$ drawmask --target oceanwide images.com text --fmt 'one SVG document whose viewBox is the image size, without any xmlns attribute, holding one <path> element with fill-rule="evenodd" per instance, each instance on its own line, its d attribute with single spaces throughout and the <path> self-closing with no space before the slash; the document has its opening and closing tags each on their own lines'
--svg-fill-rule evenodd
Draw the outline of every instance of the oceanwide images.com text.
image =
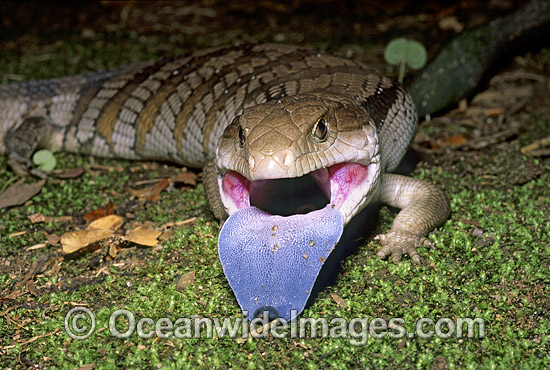
<svg viewBox="0 0 550 370">
<path fill-rule="evenodd" d="M 245 317 L 220 318 L 214 317 L 183 317 L 179 318 L 165 317 L 154 319 L 147 317 L 137 317 L 130 310 L 118 309 L 111 313 L 105 326 L 113 337 L 124 339 L 136 335 L 144 339 L 157 338 L 161 339 L 218 338 L 266 338 L 270 336 L 276 339 L 289 338 L 344 338 L 349 340 L 350 344 L 360 346 L 366 344 L 368 339 L 380 339 L 387 337 L 397 339 L 418 337 L 424 339 L 434 337 L 444 339 L 455 338 L 484 339 L 486 330 L 484 320 L 479 318 L 440 318 L 436 320 L 429 318 L 421 318 L 417 320 L 412 330 L 407 330 L 408 326 L 402 318 L 383 319 L 379 318 L 359 318 L 346 319 L 338 317 L 330 318 L 310 318 L 300 317 L 293 320 L 277 319 L 270 322 L 267 314 L 250 321 Z M 90 338 L 98 327 L 94 313 L 86 307 L 78 306 L 69 310 L 65 318 L 65 331 L 72 339 L 83 340 Z"/>
</svg>

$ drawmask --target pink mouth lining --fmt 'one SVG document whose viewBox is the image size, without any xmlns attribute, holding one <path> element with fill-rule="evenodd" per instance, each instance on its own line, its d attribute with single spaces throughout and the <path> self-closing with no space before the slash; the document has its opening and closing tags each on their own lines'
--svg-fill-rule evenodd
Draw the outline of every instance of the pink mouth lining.
<svg viewBox="0 0 550 370">
<path fill-rule="evenodd" d="M 321 190 L 338 210 L 353 191 L 364 182 L 368 174 L 368 166 L 356 163 L 340 163 L 330 167 L 317 170 L 310 174 Z M 247 179 L 242 175 L 234 171 L 229 171 L 223 176 L 222 185 L 223 191 L 233 202 L 238 209 L 250 207 L 251 191 L 251 181 Z M 268 183 L 271 180 L 260 180 Z"/>
</svg>

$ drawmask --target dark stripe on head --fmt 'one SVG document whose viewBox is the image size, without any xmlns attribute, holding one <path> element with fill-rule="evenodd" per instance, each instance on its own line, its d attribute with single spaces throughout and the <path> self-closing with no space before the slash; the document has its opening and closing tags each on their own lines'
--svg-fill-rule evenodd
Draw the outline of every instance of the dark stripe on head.
<svg viewBox="0 0 550 370">
<path fill-rule="evenodd" d="M 395 82 L 388 86 L 383 86 L 383 79 L 378 85 L 375 92 L 368 96 L 361 104 L 367 111 L 375 123 L 377 130 L 380 130 L 384 123 L 385 118 L 392 105 L 395 104 L 396 98 L 400 89 L 400 85 Z"/>
</svg>

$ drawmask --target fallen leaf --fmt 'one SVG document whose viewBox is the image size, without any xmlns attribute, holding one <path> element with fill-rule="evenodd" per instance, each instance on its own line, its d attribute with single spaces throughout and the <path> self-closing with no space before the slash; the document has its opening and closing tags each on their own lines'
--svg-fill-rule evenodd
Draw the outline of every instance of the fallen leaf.
<svg viewBox="0 0 550 370">
<path fill-rule="evenodd" d="M 57 276 L 61 268 L 62 258 L 55 260 L 54 262 L 52 265 L 52 266 L 47 274 L 47 275 L 52 276 Z"/>
<path fill-rule="evenodd" d="M 461 222 L 471 225 L 479 227 L 483 226 L 481 224 L 477 221 L 466 219 L 460 219 Z"/>
<path fill-rule="evenodd" d="M 29 232 L 27 231 L 18 231 L 20 232 L 15 232 L 11 234 L 10 233 L 10 237 L 15 237 L 27 234 Z"/>
<path fill-rule="evenodd" d="M 442 140 L 442 144 L 443 143 L 449 146 L 457 146 L 465 144 L 467 142 L 466 138 L 462 135 L 458 134 L 459 135 L 454 135 L 447 137 Z"/>
<path fill-rule="evenodd" d="M 530 144 L 521 148 L 521 153 L 526 154 L 534 156 L 542 156 L 541 153 L 544 153 L 546 148 L 547 156 L 549 152 L 550 154 L 550 136 L 545 138 L 537 140 Z"/>
<path fill-rule="evenodd" d="M 83 217 L 85 221 L 89 222 L 97 219 L 103 217 L 114 214 L 114 203 L 110 200 L 107 205 L 104 207 L 99 208 L 93 211 L 89 212 Z"/>
<path fill-rule="evenodd" d="M 16 289 L 7 295 L 2 298 L 12 299 L 16 299 L 25 294 L 25 291 L 23 291 L 19 289 Z"/>
<path fill-rule="evenodd" d="M 163 178 L 160 182 L 152 186 L 142 189 L 137 190 L 135 189 L 130 190 L 133 195 L 139 198 L 154 202 L 158 201 L 160 198 L 160 194 L 164 188 L 165 188 L 170 184 L 167 178 Z"/>
<path fill-rule="evenodd" d="M 174 227 L 185 225 L 185 224 L 193 222 L 198 218 L 195 217 L 190 218 L 185 220 L 174 222 L 169 222 L 165 224 L 164 223 L 161 227 L 162 230 L 165 230 L 169 228 Z"/>
<path fill-rule="evenodd" d="M 338 306 L 343 307 L 347 305 L 344 299 L 343 299 L 338 295 L 334 293 L 330 293 L 330 295 L 332 299 Z"/>
<path fill-rule="evenodd" d="M 28 216 L 29 220 L 33 223 L 40 223 L 57 222 L 72 221 L 73 217 L 71 216 L 58 216 L 60 217 L 45 216 L 40 213 L 35 213 L 35 214 Z"/>
<path fill-rule="evenodd" d="M 89 247 L 114 233 L 114 230 L 107 230 L 87 229 L 67 233 L 61 236 L 61 241 L 62 249 L 65 254 L 70 254 L 83 249 Z"/>
<path fill-rule="evenodd" d="M 81 167 L 71 169 L 54 171 L 53 173 L 52 173 L 55 177 L 63 179 L 74 178 L 78 177 L 83 174 L 85 168 Z"/>
<path fill-rule="evenodd" d="M 459 22 L 456 16 L 448 16 L 439 20 L 439 27 L 441 30 L 448 31 L 454 31 L 457 33 L 461 32 L 463 30 L 464 26 L 463 24 Z"/>
<path fill-rule="evenodd" d="M 499 108 L 490 108 L 485 110 L 485 115 L 489 117 L 493 116 L 497 116 L 503 114 L 505 111 L 505 109 L 501 107 L 497 107 Z"/>
<path fill-rule="evenodd" d="M 116 230 L 120 228 L 124 222 L 124 218 L 117 215 L 109 215 L 97 219 L 91 222 L 86 229 L 67 233 L 61 236 L 60 242 L 61 240 L 62 249 L 65 254 L 70 254 L 96 245 L 96 243 L 114 234 Z"/>
<path fill-rule="evenodd" d="M 74 370 L 91 370 L 95 369 L 95 364 L 86 364 L 88 365 L 84 365 L 77 368 Z"/>
<path fill-rule="evenodd" d="M 172 230 L 168 230 L 163 232 L 158 239 L 161 241 L 165 241 L 171 238 L 171 237 L 174 233 L 174 231 Z"/>
<path fill-rule="evenodd" d="M 482 229 L 476 227 L 473 231 L 472 234 L 477 237 L 479 238 L 483 237 L 484 233 Z"/>
<path fill-rule="evenodd" d="M 137 228 L 127 232 L 127 235 L 123 237 L 123 239 L 133 243 L 146 246 L 155 247 L 158 243 L 157 238 L 163 233 L 152 229 Z"/>
<path fill-rule="evenodd" d="M 114 259 L 116 259 L 119 251 L 120 249 L 118 243 L 111 243 L 109 247 L 109 256 L 110 256 Z"/>
<path fill-rule="evenodd" d="M 59 216 L 57 217 L 52 217 L 52 221 L 59 222 L 63 222 L 72 221 L 73 219 L 73 217 L 71 216 Z"/>
<path fill-rule="evenodd" d="M 40 213 L 36 213 L 29 216 L 28 215 L 29 220 L 33 223 L 38 223 L 45 222 L 46 217 Z"/>
<path fill-rule="evenodd" d="M 47 240 L 47 244 L 51 245 L 55 245 L 59 243 L 60 239 L 60 237 L 56 234 L 49 234 Z"/>
<path fill-rule="evenodd" d="M 195 279 L 195 270 L 188 272 L 181 276 L 178 280 L 176 286 L 176 290 L 181 291 L 185 289 L 187 287 L 194 284 Z"/>
<path fill-rule="evenodd" d="M 110 230 L 114 231 L 121 227 L 124 222 L 124 218 L 120 216 L 116 215 L 110 215 L 103 217 L 99 218 L 91 222 L 87 227 L 87 229 L 106 230 Z"/>
<path fill-rule="evenodd" d="M 38 293 L 36 289 L 36 285 L 34 281 L 32 280 L 28 280 L 26 283 L 26 287 L 29 292 L 34 296 L 37 296 L 38 294 Z"/>
<path fill-rule="evenodd" d="M 169 181 L 172 183 L 181 183 L 192 186 L 195 186 L 196 184 L 197 175 L 195 173 L 186 171 L 181 173 L 177 175 L 170 177 Z"/>
<path fill-rule="evenodd" d="M 46 247 L 46 243 L 40 243 L 36 244 L 32 246 L 27 248 L 26 250 L 28 251 L 32 250 L 39 249 Z"/>
<path fill-rule="evenodd" d="M 40 192 L 46 181 L 45 179 L 39 181 L 32 184 L 27 184 L 20 180 L 16 183 L 8 188 L 4 193 L 0 194 L 0 209 L 23 204 Z"/>
<path fill-rule="evenodd" d="M 39 257 L 34 261 L 22 280 L 19 281 L 15 286 L 15 288 L 19 288 L 26 284 L 27 281 L 32 280 L 42 267 L 47 263 L 49 259 L 48 255 L 42 255 Z"/>
</svg>

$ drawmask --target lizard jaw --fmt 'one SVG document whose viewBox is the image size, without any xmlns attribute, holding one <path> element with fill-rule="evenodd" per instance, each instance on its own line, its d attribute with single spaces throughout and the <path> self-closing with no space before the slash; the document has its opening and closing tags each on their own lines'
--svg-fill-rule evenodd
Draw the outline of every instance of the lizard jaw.
<svg viewBox="0 0 550 370">
<path fill-rule="evenodd" d="M 317 185 L 328 201 L 309 213 L 283 216 L 269 213 L 255 206 L 257 197 L 269 196 L 269 187 L 275 180 L 263 180 L 251 181 L 235 171 L 228 171 L 218 178 L 223 201 L 229 214 L 219 234 L 218 245 L 219 256 L 225 274 L 245 315 L 252 320 L 265 309 L 271 316 L 275 315 L 290 320 L 297 316 L 305 307 L 321 269 L 340 239 L 345 225 L 350 218 L 372 198 L 378 179 L 378 161 L 367 165 L 356 163 L 342 163 L 314 171 L 308 175 Z"/>
<path fill-rule="evenodd" d="M 379 164 L 376 158 L 367 165 L 359 163 L 339 163 L 326 168 L 322 168 L 298 178 L 290 179 L 257 180 L 252 181 L 235 171 L 228 171 L 223 175 L 218 176 L 218 182 L 222 201 L 229 216 L 241 209 L 255 206 L 269 213 L 285 216 L 300 213 L 306 213 L 301 208 L 313 210 L 322 208 L 328 203 L 341 212 L 344 218 L 345 224 L 360 210 L 369 202 L 376 187 L 380 168 Z M 288 201 L 291 205 L 285 211 L 273 212 L 267 205 L 271 202 L 283 203 Z M 288 191 L 282 190 L 283 194 L 279 194 L 272 190 L 282 188 L 275 183 L 285 181 L 285 186 L 293 189 Z M 320 188 L 321 194 L 313 202 L 315 206 L 311 207 L 308 201 L 312 198 L 311 194 Z M 308 177 L 317 185 L 317 189 L 303 185 Z M 297 198 L 292 200 L 284 196 L 290 192 Z M 296 194 L 295 188 L 301 189 Z M 324 196 L 325 201 L 319 200 Z"/>
</svg>

